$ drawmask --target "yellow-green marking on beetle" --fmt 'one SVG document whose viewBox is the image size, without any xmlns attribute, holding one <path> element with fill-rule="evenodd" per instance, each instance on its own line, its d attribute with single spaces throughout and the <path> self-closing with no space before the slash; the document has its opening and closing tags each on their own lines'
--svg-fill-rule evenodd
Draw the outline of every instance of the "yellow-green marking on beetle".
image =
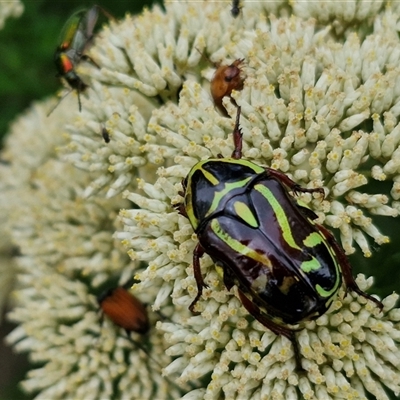
<svg viewBox="0 0 400 400">
<path fill-rule="evenodd" d="M 280 227 L 282 232 L 283 237 L 287 244 L 294 249 L 301 250 L 299 246 L 296 243 L 293 237 L 291 228 L 285 212 L 281 205 L 279 203 L 276 198 L 273 194 L 270 189 L 263 185 L 258 184 L 254 186 L 255 191 L 256 190 L 264 196 L 272 208 L 277 218 Z"/>
<path fill-rule="evenodd" d="M 236 201 L 234 204 L 234 208 L 238 216 L 239 217 L 249 225 L 254 228 L 256 228 L 259 226 L 258 222 L 253 213 L 250 209 L 245 203 L 240 201 Z"/>
<path fill-rule="evenodd" d="M 303 242 L 304 246 L 309 247 L 314 247 L 321 243 L 323 243 L 323 239 L 320 233 L 316 232 L 313 232 L 304 239 Z"/>
<path fill-rule="evenodd" d="M 211 227 L 213 231 L 216 235 L 220 239 L 235 251 L 248 257 L 256 261 L 261 263 L 270 269 L 272 269 L 272 265 L 270 259 L 264 254 L 262 254 L 241 243 L 241 242 L 231 237 L 227 232 L 223 230 L 219 223 L 218 219 L 213 219 L 211 222 Z"/>
</svg>

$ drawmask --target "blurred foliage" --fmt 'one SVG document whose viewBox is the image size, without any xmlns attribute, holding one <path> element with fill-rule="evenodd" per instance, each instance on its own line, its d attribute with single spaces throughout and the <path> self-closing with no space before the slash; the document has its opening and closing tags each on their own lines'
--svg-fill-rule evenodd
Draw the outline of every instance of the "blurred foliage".
<svg viewBox="0 0 400 400">
<path fill-rule="evenodd" d="M 400 275 L 398 270 L 400 258 L 400 238 L 397 234 L 399 225 L 399 217 L 395 218 L 365 213 L 367 217 L 371 217 L 374 224 L 382 234 L 390 238 L 390 242 L 386 244 L 378 245 L 370 238 L 367 239 L 373 256 L 368 258 L 364 257 L 357 244 L 352 243 L 356 250 L 354 255 L 348 256 L 353 269 L 353 275 L 355 276 L 359 273 L 374 277 L 374 284 L 370 292 L 376 294 L 382 298 L 387 296 L 395 291 L 400 294 Z M 388 181 L 382 182 L 370 179 L 368 184 L 358 189 L 362 193 L 380 193 L 389 194 L 392 187 L 392 182 Z M 366 169 L 365 173 L 367 176 L 368 172 Z M 390 198 L 388 204 L 390 206 Z M 339 232 L 335 231 L 335 235 Z"/>
<path fill-rule="evenodd" d="M 355 254 L 349 257 L 353 270 L 353 275 L 356 276 L 359 272 L 365 275 L 374 277 L 374 284 L 370 292 L 376 294 L 382 298 L 387 296 L 395 292 L 400 294 L 400 275 L 399 271 L 400 261 L 400 239 L 397 235 L 399 228 L 399 217 L 396 218 L 373 216 L 374 223 L 382 233 L 390 238 L 390 243 L 381 245 L 374 244 L 372 240 L 369 241 L 373 255 L 369 258 L 365 258 L 355 244 L 357 250 Z M 400 306 L 399 301 L 397 306 Z"/>
<path fill-rule="evenodd" d="M 33 398 L 33 395 L 27 395 L 18 384 L 18 383 L 24 379 L 29 367 L 28 357 L 27 354 L 15 354 L 9 346 L 0 346 L 0 359 L 5 361 L 0 364 L 0 400 L 29 400 Z M 3 341 L 4 337 L 14 329 L 15 325 L 6 321 L 3 315 L 2 323 L 0 326 L 0 340 Z"/>
<path fill-rule="evenodd" d="M 23 1 L 25 9 L 20 18 L 10 18 L 6 20 L 4 29 L 0 31 L 0 103 L 2 107 L 0 115 L 0 140 L 6 133 L 10 122 L 20 113 L 29 106 L 31 102 L 56 93 L 61 86 L 59 79 L 55 77 L 56 73 L 53 56 L 59 40 L 60 33 L 66 21 L 74 11 L 88 7 L 94 4 L 75 0 L 64 1 L 40 0 L 33 1 Z M 157 0 L 118 1 L 102 0 L 97 3 L 117 18 L 122 18 L 127 11 L 133 14 L 140 12 L 144 6 L 150 7 L 152 3 L 162 1 Z"/>
</svg>

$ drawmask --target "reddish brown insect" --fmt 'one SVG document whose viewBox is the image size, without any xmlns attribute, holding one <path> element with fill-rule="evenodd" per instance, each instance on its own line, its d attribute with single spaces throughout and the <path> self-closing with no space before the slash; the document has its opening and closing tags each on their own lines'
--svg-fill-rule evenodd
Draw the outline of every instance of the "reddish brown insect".
<svg viewBox="0 0 400 400">
<path fill-rule="evenodd" d="M 144 305 L 126 289 L 122 287 L 115 287 L 117 288 L 110 289 L 98 297 L 98 302 L 101 309 L 108 318 L 117 325 L 124 329 L 128 335 L 132 332 L 136 332 L 140 334 L 144 334 L 147 333 L 150 327 L 147 311 Z"/>
<path fill-rule="evenodd" d="M 232 90 L 243 90 L 244 78 L 242 75 L 242 70 L 241 66 L 245 59 L 236 59 L 230 66 L 222 65 L 218 67 L 211 81 L 210 90 L 215 104 L 224 116 L 228 116 L 227 112 L 222 102 L 223 97 L 227 96 L 231 98 L 231 102 L 236 105 L 235 101 L 231 96 Z"/>
</svg>

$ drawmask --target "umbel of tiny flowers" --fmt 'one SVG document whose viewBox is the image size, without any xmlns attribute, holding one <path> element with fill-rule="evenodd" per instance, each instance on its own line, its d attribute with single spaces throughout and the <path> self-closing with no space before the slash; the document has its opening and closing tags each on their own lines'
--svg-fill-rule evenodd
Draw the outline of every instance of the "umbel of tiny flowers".
<svg viewBox="0 0 400 400">
<path fill-rule="evenodd" d="M 355 251 L 355 243 L 367 257 L 371 255 L 368 236 L 381 245 L 389 240 L 373 224 L 372 215 L 398 216 L 397 189 L 398 158 L 397 121 L 398 94 L 395 88 L 400 77 L 396 62 L 391 66 L 394 48 L 399 49 L 400 44 L 389 23 L 384 27 L 377 22 L 376 33 L 362 40 L 354 33 L 333 42 L 328 29 L 317 31 L 314 22 L 295 19 L 276 19 L 270 15 L 269 19 L 257 19 L 252 29 L 244 22 L 235 26 L 229 35 L 212 39 L 200 50 L 210 52 L 211 58 L 245 59 L 247 63 L 245 89 L 232 95 L 242 108 L 241 126 L 243 133 L 245 158 L 287 173 L 296 181 L 310 188 L 323 186 L 327 195 L 323 201 L 307 195 L 301 196 L 319 216 L 320 222 L 340 230 L 342 244 L 347 254 Z M 385 387 L 399 393 L 399 364 L 391 352 L 399 353 L 397 311 L 392 312 L 397 296 L 387 297 L 382 315 L 374 305 L 341 293 L 329 312 L 315 322 L 308 323 L 298 336 L 306 376 L 296 373 L 294 355 L 288 341 L 269 332 L 244 311 L 235 294 L 226 292 L 210 258 L 203 257 L 202 268 L 208 286 L 198 306 L 201 316 L 179 315 L 175 323 L 162 322 L 158 327 L 166 332 L 170 346 L 167 353 L 178 358 L 165 369 L 165 373 L 180 373 L 182 382 L 203 378 L 204 387 L 188 393 L 184 398 L 321 398 L 364 397 L 368 391 L 377 398 L 386 398 Z M 123 194 L 140 208 L 120 211 L 125 230 L 114 235 L 125 244 L 132 259 L 148 262 L 148 267 L 136 274 L 139 292 L 155 284 L 160 287 L 154 306 L 158 309 L 171 296 L 176 306 L 189 306 L 197 291 L 191 267 L 193 250 L 197 240 L 186 218 L 177 214 L 173 206 L 180 203 L 181 181 L 195 163 L 204 158 L 221 156 L 228 157 L 232 152 L 232 120 L 222 118 L 215 109 L 205 84 L 200 79 L 184 81 L 178 103 L 171 101 L 153 111 L 148 127 L 151 134 L 139 147 L 150 164 L 158 154 L 162 166 L 157 170 L 158 179 L 149 177 L 137 180 L 138 190 L 128 190 Z M 214 4 L 203 8 L 199 17 L 205 30 L 212 32 L 213 17 L 220 16 L 222 26 L 229 12 Z M 392 191 L 384 194 L 358 191 L 371 179 L 393 181 Z M 183 28 L 177 31 L 193 37 L 193 48 L 200 34 Z M 187 25 L 196 6 L 190 3 L 185 13 Z M 106 72 L 101 79 L 123 79 L 115 72 Z M 243 21 L 250 20 L 251 8 L 250 4 L 243 9 Z M 225 104 L 231 116 L 235 116 L 236 109 L 227 100 Z M 359 276 L 359 285 L 366 290 L 371 283 Z M 386 50 L 380 59 L 375 60 L 377 48 Z M 186 51 L 188 64 L 193 50 L 190 46 Z M 384 127 L 388 123 L 391 118 L 393 125 L 388 132 Z M 133 40 L 131 46 L 136 49 L 142 42 Z M 146 37 L 156 36 L 156 27 Z M 177 50 L 171 45 L 171 59 Z M 376 335 L 384 325 L 385 334 Z"/>
<path fill-rule="evenodd" d="M 329 5 L 329 20 L 342 30 L 324 26 L 324 19 L 308 20 L 295 14 L 314 15 L 312 2 L 243 2 L 240 17 L 233 19 L 227 2 L 167 2 L 165 12 L 159 8 L 114 22 L 100 32 L 88 54 L 99 67 L 82 63 L 77 70 L 90 87 L 82 96 L 82 113 L 77 113 L 76 98 L 70 95 L 48 119 L 43 118 L 51 108 L 47 103 L 25 120 L 28 128 L 17 133 L 22 136 L 7 146 L 12 169 L 19 169 L 19 151 L 30 161 L 22 168 L 24 179 L 11 186 L 8 199 L 13 211 L 10 225 L 13 240 L 20 248 L 17 307 L 9 316 L 20 325 L 8 338 L 17 350 L 29 351 L 32 359 L 45 365 L 31 371 L 23 387 L 43 398 L 83 397 L 180 398 L 182 391 L 170 381 L 193 388 L 184 390 L 186 399 L 363 398 L 369 393 L 379 399 L 387 399 L 386 388 L 399 393 L 399 310 L 395 308 L 396 294 L 383 299 L 383 313 L 362 298 L 341 292 L 327 313 L 297 333 L 304 373 L 297 372 L 291 342 L 271 333 L 244 310 L 234 290 L 228 293 L 209 256 L 202 257 L 202 272 L 208 285 L 196 308 L 201 314 L 194 316 L 187 309 L 197 292 L 191 264 L 197 239 L 187 219 L 173 207 L 181 202 L 181 180 L 200 159 L 231 155 L 233 120 L 220 115 L 211 100 L 208 88 L 213 68 L 203 55 L 220 64 L 244 58 L 244 90 L 232 94 L 242 109 L 243 150 L 245 159 L 280 170 L 306 188 L 325 187 L 324 201 L 305 194 L 299 198 L 317 213 L 319 223 L 339 231 L 342 245 L 348 254 L 360 248 L 366 256 L 372 255 L 371 243 L 383 244 L 389 240 L 374 224 L 373 216 L 397 217 L 399 209 L 399 70 L 400 44 L 396 29 L 398 18 L 396 8 L 364 7 L 352 1 L 336 11 Z M 100 328 L 94 296 L 110 280 L 120 284 L 133 276 L 139 282 L 133 286 L 136 294 L 164 316 L 150 332 L 148 359 L 115 327 Z M 373 280 L 358 276 L 360 289 L 369 290 Z M 383 190 L 364 186 L 371 181 L 387 181 Z M 234 117 L 237 109 L 225 98 L 228 114 Z M 30 145 L 38 131 L 43 137 L 39 147 Z M 110 140 L 105 141 L 102 134 L 105 128 Z M 161 365 L 151 364 L 154 357 Z"/>
<path fill-rule="evenodd" d="M 10 240 L 10 235 L 7 229 L 7 222 L 8 214 L 5 209 L 0 215 L 0 259 L 0 275 L 2 278 L 0 284 L 0 322 L 1 324 L 3 313 L 3 309 L 6 305 L 9 293 L 12 289 L 13 284 L 15 280 L 15 263 L 12 259 L 13 247 Z M 21 15 L 24 9 L 23 5 L 19 0 L 0 2 L 0 30 L 4 29 L 5 22 L 7 19 L 12 17 L 17 18 Z M 0 197 L 4 196 L 4 198 L 0 199 L 0 203 L 7 203 L 7 201 L 2 201 L 8 196 L 4 194 L 9 186 L 9 179 L 1 179 L 6 176 L 2 176 L 2 169 L 5 163 L 0 157 Z"/>
<path fill-rule="evenodd" d="M 136 267 L 119 244 L 111 237 L 118 226 L 116 218 L 121 207 L 127 206 L 127 202 L 121 198 L 106 199 L 102 197 L 84 198 L 83 193 L 91 178 L 90 174 L 58 159 L 55 148 L 65 143 L 67 136 L 63 134 L 63 127 L 76 105 L 76 99 L 71 96 L 47 119 L 47 113 L 54 105 L 54 99 L 33 105 L 30 110 L 12 125 L 12 134 L 8 139 L 2 155 L 7 162 L 3 170 L 3 182 L 8 182 L 4 196 L 4 207 L 10 213 L 8 227 L 14 244 L 18 246 L 19 254 L 14 263 L 14 270 L 17 275 L 16 289 L 12 296 L 13 309 L 7 317 L 19 325 L 6 339 L 18 352 L 28 352 L 33 365 L 22 385 L 24 391 L 37 394 L 38 399 L 77 398 L 113 398 L 117 397 L 171 399 L 180 398 L 182 391 L 172 381 L 161 377 L 161 368 L 172 361 L 165 353 L 166 344 L 162 332 L 156 331 L 154 327 L 157 315 L 148 310 L 151 327 L 147 334 L 139 335 L 134 332 L 129 336 L 121 329 L 102 317 L 96 299 L 104 290 L 130 281 Z M 142 292 L 138 298 L 147 305 L 153 303 L 156 292 Z M 5 180 L 7 176 L 19 177 L 14 182 Z"/>
</svg>

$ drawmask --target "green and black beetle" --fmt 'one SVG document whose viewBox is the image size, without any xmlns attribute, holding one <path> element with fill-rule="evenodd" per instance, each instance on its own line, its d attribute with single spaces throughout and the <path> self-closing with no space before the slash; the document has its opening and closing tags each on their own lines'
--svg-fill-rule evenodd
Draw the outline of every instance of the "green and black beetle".
<svg viewBox="0 0 400 400">
<path fill-rule="evenodd" d="M 61 42 L 57 48 L 54 55 L 54 61 L 58 72 L 57 76 L 66 80 L 72 90 L 77 90 L 79 111 L 81 111 L 80 93 L 84 92 L 88 85 L 84 83 L 76 71 L 77 66 L 81 60 L 85 60 L 89 61 L 98 68 L 98 66 L 89 56 L 84 53 L 93 40 L 94 30 L 100 10 L 107 18 L 114 19 L 108 12 L 98 5 L 94 5 L 89 9 L 84 9 L 76 12 L 69 18 L 64 27 L 61 34 Z M 53 108 L 48 115 L 55 109 Z"/>
<path fill-rule="evenodd" d="M 317 193 L 324 197 L 323 188 L 308 189 L 303 188 L 279 171 L 242 160 L 242 134 L 239 127 L 240 111 L 239 107 L 233 133 L 234 149 L 231 158 L 213 158 L 197 162 L 183 181 L 183 192 L 184 202 L 178 206 L 179 212 L 188 218 L 199 240 L 193 255 L 194 275 L 197 283 L 198 293 L 189 308 L 192 312 L 205 286 L 200 267 L 200 258 L 206 252 L 222 272 L 224 283 L 229 291 L 236 284 L 243 305 L 253 317 L 274 333 L 283 335 L 292 341 L 298 362 L 299 354 L 292 326 L 317 318 L 325 313 L 335 298 L 341 286 L 343 277 L 347 290 L 351 290 L 382 307 L 382 303 L 361 290 L 354 280 L 349 262 L 341 247 L 327 229 L 315 223 L 317 216 L 311 209 L 295 200 L 288 190 L 294 193 Z"/>
</svg>

